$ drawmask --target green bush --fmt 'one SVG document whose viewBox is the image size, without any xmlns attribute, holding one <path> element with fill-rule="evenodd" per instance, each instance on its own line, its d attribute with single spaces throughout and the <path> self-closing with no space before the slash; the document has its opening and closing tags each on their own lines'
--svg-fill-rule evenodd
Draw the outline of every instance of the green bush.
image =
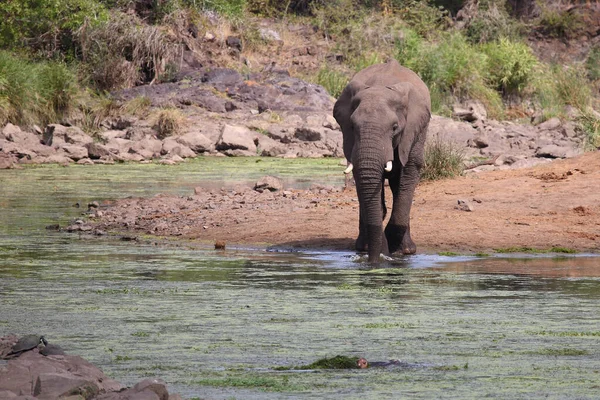
<svg viewBox="0 0 600 400">
<path fill-rule="evenodd" d="M 316 78 L 316 83 L 322 86 L 327 90 L 330 95 L 337 98 L 341 93 L 349 81 L 348 76 L 342 72 L 332 69 L 324 64 L 319 71 Z"/>
<path fill-rule="evenodd" d="M 586 62 L 587 75 L 589 79 L 593 81 L 600 80 L 600 46 L 596 45 L 590 49 Z"/>
<path fill-rule="evenodd" d="M 30 47 L 37 51 L 53 54 L 61 50 L 68 44 L 70 34 L 81 26 L 87 21 L 91 24 L 105 20 L 107 16 L 106 9 L 101 2 L 94 0 L 28 0 L 20 1 L 11 0 L 0 2 L 0 47 L 4 48 L 25 47 Z"/>
<path fill-rule="evenodd" d="M 436 180 L 453 177 L 461 175 L 464 169 L 464 151 L 462 147 L 450 142 L 444 141 L 438 136 L 428 139 L 425 148 L 424 156 L 425 162 L 421 175 L 421 180 Z"/>
<path fill-rule="evenodd" d="M 14 56 L 6 51 L 0 51 L 0 124 L 11 122 L 16 124 L 45 123 L 58 119 L 69 112 L 77 90 L 75 75 L 63 63 L 53 62 L 33 63 L 25 59 Z"/>
<path fill-rule="evenodd" d="M 553 76 L 556 87 L 556 92 L 563 104 L 568 104 L 581 110 L 585 110 L 591 105 L 591 97 L 592 95 L 589 83 L 586 77 L 586 73 L 581 67 L 577 66 L 563 67 L 558 65 L 553 67 Z"/>
<path fill-rule="evenodd" d="M 545 7 L 542 11 L 539 21 L 539 29 L 547 35 L 554 37 L 568 38 L 583 27 L 583 20 L 579 14 Z"/>
<path fill-rule="evenodd" d="M 538 60 L 526 44 L 518 42 L 514 42 L 502 37 L 499 41 L 488 43 L 482 46 L 483 51 L 488 57 L 490 83 L 495 88 L 506 94 L 514 94 L 521 95 L 531 80 L 537 64 Z"/>
</svg>

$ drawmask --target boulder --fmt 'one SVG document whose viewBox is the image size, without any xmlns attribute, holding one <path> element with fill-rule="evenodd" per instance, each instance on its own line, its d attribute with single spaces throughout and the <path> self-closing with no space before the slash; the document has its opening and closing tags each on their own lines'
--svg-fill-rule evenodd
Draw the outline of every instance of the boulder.
<svg viewBox="0 0 600 400">
<path fill-rule="evenodd" d="M 134 142 L 127 139 L 115 138 L 105 144 L 105 148 L 112 154 L 121 154 L 128 153 Z"/>
<path fill-rule="evenodd" d="M 196 154 L 193 150 L 186 146 L 178 142 L 175 138 L 170 137 L 162 141 L 162 145 L 161 154 L 166 155 L 174 154 L 179 156 L 183 158 L 192 158 L 196 156 Z"/>
<path fill-rule="evenodd" d="M 258 150 L 262 156 L 268 156 L 273 157 L 281 155 L 286 153 L 289 147 L 265 135 L 258 135 Z"/>
<path fill-rule="evenodd" d="M 202 133 L 198 131 L 193 131 L 177 137 L 175 139 L 178 143 L 183 145 L 187 147 L 193 151 L 197 153 L 202 153 L 210 151 L 214 148 L 214 143 Z"/>
<path fill-rule="evenodd" d="M 91 143 L 86 146 L 88 151 L 89 158 L 93 160 L 111 156 L 111 153 L 108 148 L 104 145 L 97 143 Z"/>
<path fill-rule="evenodd" d="M 554 130 L 559 128 L 562 124 L 560 119 L 556 117 L 554 117 L 543 122 L 538 125 L 537 126 L 539 130 Z"/>
<path fill-rule="evenodd" d="M 546 145 L 537 149 L 535 155 L 536 157 L 547 158 L 569 158 L 574 157 L 581 154 L 581 150 L 563 146 L 559 146 L 554 144 L 549 144 L 551 145 Z"/>
<path fill-rule="evenodd" d="M 8 169 L 16 167 L 17 159 L 14 155 L 2 152 L 0 152 L 0 170 L 3 169 Z"/>
<path fill-rule="evenodd" d="M 150 136 L 146 136 L 138 141 L 133 142 L 128 152 L 133 153 L 139 154 L 143 157 L 147 159 L 159 157 L 161 153 L 163 142 Z"/>
<path fill-rule="evenodd" d="M 85 400 L 98 394 L 100 389 L 95 383 L 69 373 L 42 373 L 38 375 L 32 394 L 37 398 L 43 400 L 53 400 L 62 397 L 81 395 Z"/>
<path fill-rule="evenodd" d="M 227 150 L 246 150 L 256 155 L 257 148 L 254 140 L 257 134 L 244 126 L 237 126 L 225 125 L 225 126 L 215 148 L 220 151 Z"/>
<path fill-rule="evenodd" d="M 109 130 L 99 133 L 98 135 L 106 142 L 116 138 L 126 138 L 127 132 L 123 130 Z"/>
<path fill-rule="evenodd" d="M 58 124 L 51 124 L 45 127 L 42 142 L 49 146 L 60 147 L 64 142 L 81 146 L 85 146 L 93 141 L 92 137 L 83 132 L 80 128 L 74 127 L 69 127 Z"/>
<path fill-rule="evenodd" d="M 62 146 L 62 150 L 67 154 L 67 156 L 75 161 L 88 157 L 88 150 L 86 147 L 75 145 L 71 145 L 67 144 Z"/>
</svg>

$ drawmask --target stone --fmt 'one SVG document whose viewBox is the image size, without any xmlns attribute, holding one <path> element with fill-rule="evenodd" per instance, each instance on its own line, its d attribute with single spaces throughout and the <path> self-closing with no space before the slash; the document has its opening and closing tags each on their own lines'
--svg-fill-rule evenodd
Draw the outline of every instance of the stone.
<svg viewBox="0 0 600 400">
<path fill-rule="evenodd" d="M 225 42 L 228 47 L 236 49 L 241 52 L 242 50 L 242 41 L 239 37 L 233 36 L 228 36 Z"/>
<path fill-rule="evenodd" d="M 111 156 L 111 153 L 108 148 L 104 145 L 97 143 L 91 143 L 86 146 L 88 151 L 88 155 L 90 159 L 95 160 L 99 159 L 103 157 L 107 157 Z"/>
<path fill-rule="evenodd" d="M 127 132 L 124 130 L 109 130 L 99 133 L 98 135 L 106 142 L 116 138 L 126 138 Z"/>
<path fill-rule="evenodd" d="M 132 140 L 117 138 L 115 138 L 104 145 L 107 150 L 112 154 L 123 154 L 128 153 L 134 142 Z"/>
<path fill-rule="evenodd" d="M 162 145 L 161 154 L 166 155 L 175 154 L 183 158 L 191 158 L 196 157 L 196 153 L 191 149 L 185 145 L 181 144 L 174 138 L 168 138 L 163 141 Z"/>
<path fill-rule="evenodd" d="M 256 182 L 253 189 L 261 193 L 267 190 L 272 192 L 282 190 L 283 186 L 282 181 L 278 178 L 271 176 L 264 176 Z"/>
<path fill-rule="evenodd" d="M 86 399 L 98 395 L 99 389 L 94 383 L 68 373 L 41 373 L 37 378 L 34 388 L 33 395 L 39 399 L 53 400 L 63 396 L 76 395 L 81 395 Z"/>
<path fill-rule="evenodd" d="M 457 206 L 454 207 L 459 210 L 464 211 L 470 212 L 474 211 L 473 205 L 467 200 L 465 200 L 459 199 L 457 202 Z"/>
<path fill-rule="evenodd" d="M 146 136 L 138 141 L 133 142 L 129 148 L 128 152 L 142 155 L 146 159 L 152 158 L 160 156 L 163 144 L 161 141 L 150 136 Z"/>
<path fill-rule="evenodd" d="M 160 400 L 169 400 L 169 394 L 164 381 L 160 379 L 146 379 L 134 385 L 133 390 L 140 392 L 147 391 L 152 391 L 158 396 Z"/>
<path fill-rule="evenodd" d="M 570 158 L 575 156 L 581 154 L 581 150 L 567 147 L 550 144 L 551 145 L 546 145 L 537 149 L 535 153 L 535 157 L 552 158 Z"/>
<path fill-rule="evenodd" d="M 0 133 L 0 139 L 4 139 L 15 142 L 14 138 L 20 135 L 22 131 L 19 127 L 10 123 L 7 123 L 4 127 Z"/>
<path fill-rule="evenodd" d="M 257 150 L 254 140 L 257 134 L 244 126 L 239 126 L 225 125 L 215 148 L 220 151 L 227 150 L 245 150 L 255 154 Z"/>
<path fill-rule="evenodd" d="M 61 147 L 69 157 L 75 161 L 77 161 L 88 157 L 88 149 L 85 147 L 76 145 L 72 145 L 66 144 Z"/>
<path fill-rule="evenodd" d="M 4 152 L 0 152 L 0 170 L 3 169 L 8 169 L 15 168 L 17 161 L 16 157 L 14 155 L 5 153 Z"/>
<path fill-rule="evenodd" d="M 562 124 L 560 119 L 556 117 L 553 117 L 546 121 L 541 123 L 537 126 L 539 130 L 554 130 L 559 128 Z"/>
<path fill-rule="evenodd" d="M 210 151 L 214 149 L 214 143 L 209 138 L 199 131 L 192 131 L 180 136 L 175 137 L 176 142 L 181 144 L 187 147 L 196 153 L 202 153 Z M 164 141 L 163 144 L 164 147 Z"/>
</svg>

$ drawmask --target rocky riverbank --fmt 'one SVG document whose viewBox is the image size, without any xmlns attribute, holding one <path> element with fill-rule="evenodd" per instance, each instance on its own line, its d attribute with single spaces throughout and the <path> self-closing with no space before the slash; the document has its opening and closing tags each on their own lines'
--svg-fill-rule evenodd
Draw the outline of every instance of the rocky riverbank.
<svg viewBox="0 0 600 400">
<path fill-rule="evenodd" d="M 33 348 L 5 362 L 1 360 L 8 355 L 18 339 L 15 335 L 0 337 L 0 400 L 26 400 L 30 399 L 47 400 L 65 399 L 76 400 L 181 400 L 181 396 L 174 394 L 169 394 L 165 382 L 157 378 L 145 379 L 128 389 L 120 383 L 107 377 L 101 370 L 81 357 L 72 355 L 43 355 L 38 348 Z"/>
<path fill-rule="evenodd" d="M 343 157 L 341 131 L 332 116 L 333 100 L 322 87 L 291 77 L 284 71 L 273 71 L 245 76 L 231 69 L 217 68 L 190 72 L 177 82 L 136 87 L 113 95 L 123 111 L 129 102 L 142 98 L 149 103 L 147 112 L 140 116 L 121 111 L 120 115 L 105 118 L 94 133 L 86 133 L 76 125 L 77 120 L 40 127 L 22 128 L 9 124 L 0 129 L 0 168 L 16 168 L 27 163 L 98 164 L 121 162 L 156 162 L 167 164 L 182 162 L 187 158 L 203 155 L 222 156 L 323 157 Z M 487 159 L 488 163 L 477 170 L 515 168 L 529 166 L 559 158 L 569 158 L 582 153 L 584 138 L 572 123 L 553 118 L 536 126 L 489 120 L 483 107 L 475 102 L 455 106 L 453 118 L 434 116 L 430 122 L 429 138 L 452 142 L 464 150 L 468 167 Z M 165 133 L 156 120 L 157 112 L 166 109 L 176 109 L 181 118 L 176 131 Z"/>
</svg>

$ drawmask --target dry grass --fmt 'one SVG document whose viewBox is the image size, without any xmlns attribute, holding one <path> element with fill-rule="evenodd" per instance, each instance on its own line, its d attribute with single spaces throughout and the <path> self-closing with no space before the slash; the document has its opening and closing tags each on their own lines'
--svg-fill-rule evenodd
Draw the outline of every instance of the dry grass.
<svg viewBox="0 0 600 400">
<path fill-rule="evenodd" d="M 161 139 L 174 135 L 180 132 L 185 124 L 186 119 L 183 113 L 179 110 L 175 108 L 165 108 L 159 110 L 152 116 L 153 124 L 158 133 L 158 137 Z"/>
</svg>

